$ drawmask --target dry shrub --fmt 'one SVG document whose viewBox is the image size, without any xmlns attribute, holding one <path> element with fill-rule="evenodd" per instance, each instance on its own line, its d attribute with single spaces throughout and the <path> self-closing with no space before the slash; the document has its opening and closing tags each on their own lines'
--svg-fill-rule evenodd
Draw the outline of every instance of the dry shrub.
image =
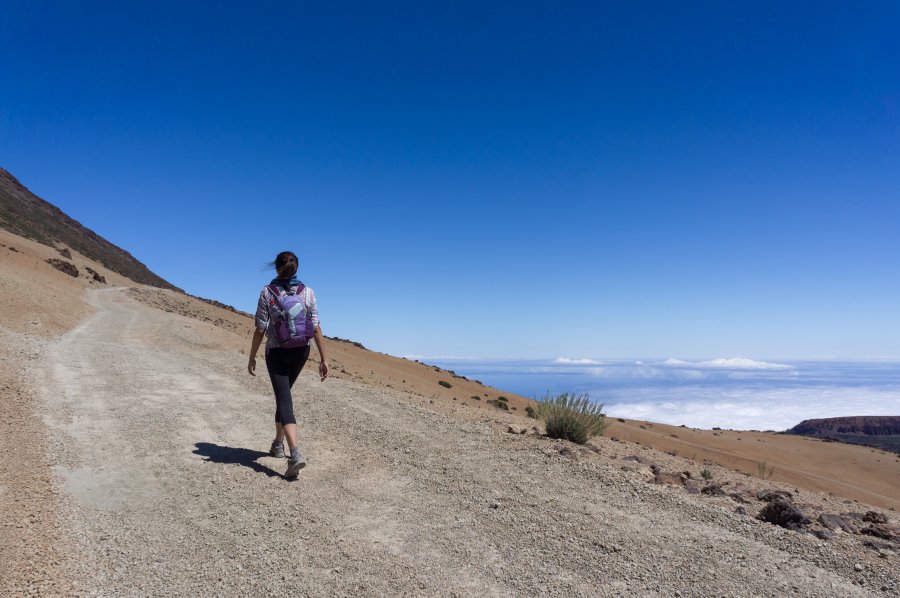
<svg viewBox="0 0 900 598">
<path fill-rule="evenodd" d="M 537 416 L 545 422 L 547 435 L 552 438 L 565 439 L 578 444 L 585 444 L 591 437 L 602 435 L 608 424 L 605 414 L 601 412 L 604 405 L 591 402 L 588 394 L 565 393 L 555 396 L 547 395 L 538 402 Z"/>
</svg>

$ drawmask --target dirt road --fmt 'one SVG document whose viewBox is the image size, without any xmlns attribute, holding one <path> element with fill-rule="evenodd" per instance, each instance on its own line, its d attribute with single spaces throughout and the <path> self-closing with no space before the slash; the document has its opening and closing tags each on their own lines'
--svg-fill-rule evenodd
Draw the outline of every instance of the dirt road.
<svg viewBox="0 0 900 598">
<path fill-rule="evenodd" d="M 89 292 L 94 314 L 47 350 L 35 381 L 44 389 L 45 418 L 52 431 L 56 477 L 65 488 L 62 519 L 75 539 L 78 584 L 87 594 L 109 596 L 206 595 L 415 596 L 598 596 L 603 595 L 838 596 L 886 595 L 876 587 L 855 585 L 854 562 L 813 537 L 792 533 L 725 510 L 720 504 L 647 483 L 637 474 L 602 459 L 564 459 L 542 438 L 509 435 L 488 421 L 458 419 L 422 398 L 339 380 L 317 381 L 310 367 L 296 386 L 303 449 L 310 464 L 293 483 L 281 478 L 286 462 L 265 455 L 272 435 L 273 401 L 263 365 L 255 380 L 245 373 L 245 356 L 217 349 L 212 326 L 141 305 L 114 289 Z"/>
</svg>

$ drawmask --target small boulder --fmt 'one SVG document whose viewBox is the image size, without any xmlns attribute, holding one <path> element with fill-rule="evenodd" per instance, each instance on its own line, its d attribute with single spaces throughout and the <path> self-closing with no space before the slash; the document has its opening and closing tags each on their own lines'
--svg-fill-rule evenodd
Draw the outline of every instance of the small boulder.
<svg viewBox="0 0 900 598">
<path fill-rule="evenodd" d="M 721 484 L 715 483 L 710 483 L 702 488 L 701 492 L 705 495 L 712 496 L 727 496 L 727 494 L 722 488 Z"/>
<path fill-rule="evenodd" d="M 576 458 L 579 454 L 568 445 L 558 445 L 554 446 L 556 450 L 561 457 L 570 458 Z"/>
<path fill-rule="evenodd" d="M 812 532 L 814 536 L 820 539 L 825 540 L 831 540 L 834 536 L 834 532 L 827 530 L 816 530 Z"/>
<path fill-rule="evenodd" d="M 518 426 L 512 425 L 508 425 L 507 432 L 511 434 L 515 434 L 519 435 L 524 434 L 529 430 L 525 427 Z"/>
<path fill-rule="evenodd" d="M 840 531 L 854 534 L 859 532 L 858 528 L 853 524 L 851 520 L 843 516 L 823 513 L 819 515 L 818 522 L 827 529 L 833 531 Z"/>
<path fill-rule="evenodd" d="M 888 519 L 884 514 L 873 511 L 867 511 L 863 516 L 863 521 L 866 522 L 878 524 L 884 524 L 888 523 Z"/>
<path fill-rule="evenodd" d="M 893 526 L 882 523 L 874 523 L 860 530 L 860 533 L 891 541 L 900 540 L 900 530 Z"/>
<path fill-rule="evenodd" d="M 770 502 L 781 499 L 789 501 L 792 501 L 793 497 L 789 491 L 779 490 L 771 491 L 769 490 L 758 491 L 757 496 L 758 500 L 765 502 Z"/>
<path fill-rule="evenodd" d="M 683 485 L 684 481 L 681 474 L 673 473 L 664 471 L 653 463 L 650 467 L 653 477 L 653 482 L 657 484 L 666 485 Z"/>
<path fill-rule="evenodd" d="M 797 530 L 803 525 L 807 525 L 811 522 L 798 507 L 784 497 L 772 500 L 757 514 L 757 519 L 791 530 Z"/>
<path fill-rule="evenodd" d="M 85 266 L 86 271 L 92 275 L 94 281 L 104 284 L 106 284 L 106 280 L 104 276 L 98 273 L 98 272 L 87 266 Z"/>
<path fill-rule="evenodd" d="M 55 258 L 51 258 L 44 261 L 58 270 L 73 277 L 78 277 L 79 272 L 76 266 L 69 262 Z"/>
<path fill-rule="evenodd" d="M 694 480 L 684 480 L 684 485 L 685 489 L 688 494 L 701 494 L 701 488 L 699 484 Z"/>
<path fill-rule="evenodd" d="M 893 549 L 893 545 L 889 543 L 876 540 L 867 540 L 863 542 L 863 546 L 868 547 L 880 552 Z"/>
</svg>

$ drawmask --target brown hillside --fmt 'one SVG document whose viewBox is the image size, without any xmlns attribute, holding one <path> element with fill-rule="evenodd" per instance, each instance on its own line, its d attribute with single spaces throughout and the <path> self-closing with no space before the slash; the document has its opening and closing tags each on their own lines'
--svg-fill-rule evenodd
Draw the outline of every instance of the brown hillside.
<svg viewBox="0 0 900 598">
<path fill-rule="evenodd" d="M 0 168 L 0 227 L 18 235 L 51 247 L 60 244 L 68 247 L 120 274 L 138 283 L 164 288 L 177 288 L 155 274 L 128 252 L 111 243 L 64 213 L 57 207 L 33 194 L 5 169 Z"/>
<path fill-rule="evenodd" d="M 855 595 L 851 582 L 882 588 L 897 567 L 893 550 L 863 534 L 840 534 L 827 541 L 763 524 L 752 517 L 762 506 L 759 491 L 788 491 L 813 520 L 820 513 L 848 513 L 894 521 L 893 514 L 876 513 L 851 498 L 884 508 L 900 508 L 900 458 L 867 448 L 780 434 L 696 430 L 635 421 L 612 421 L 607 436 L 580 448 L 532 433 L 507 434 L 541 424 L 521 416 L 528 401 L 508 394 L 510 413 L 487 403 L 504 393 L 434 367 L 370 351 L 350 342 L 329 343 L 335 381 L 318 382 L 313 362 L 299 382 L 305 445 L 313 462 L 297 484 L 280 483 L 281 463 L 263 453 L 271 436 L 271 392 L 264 374 L 251 379 L 245 368 L 252 319 L 168 289 L 139 286 L 72 249 L 68 254 L 0 229 L 0 284 L 4 299 L 0 315 L 0 450 L 11 457 L 0 463 L 0 494 L 11 507 L 0 512 L 0 595 L 76 595 L 84 588 L 111 595 L 173 594 L 174 583 L 195 582 L 208 563 L 221 564 L 202 580 L 211 588 L 233 573 L 232 594 L 255 595 L 271 577 L 270 559 L 299 551 L 316 566 L 302 572 L 306 583 L 327 595 L 342 578 L 333 572 L 362 566 L 368 592 L 407 596 L 430 584 L 456 588 L 459 570 L 475 571 L 496 550 L 508 555 L 499 580 L 509 595 L 534 595 L 559 573 L 545 556 L 563 551 L 594 557 L 568 560 L 564 574 L 585 582 L 547 595 L 592 595 L 610 573 L 626 577 L 633 595 L 653 595 L 658 587 L 678 589 L 681 595 L 752 595 L 789 595 L 790 585 L 769 583 L 778 573 L 809 595 Z M 740 500 L 654 484 L 650 464 L 700 480 L 704 471 Z M 272 535 L 265 559 L 245 558 Z M 694 562 L 704 562 L 701 578 L 683 579 Z M 762 481 L 754 474 L 759 461 L 775 470 Z M 364 594 L 362 586 L 344 584 L 342 593 Z M 285 508 L 293 509 L 291 526 L 281 523 Z M 406 580 L 404 573 L 424 570 L 423 578 Z M 491 578 L 489 561 L 478 580 Z M 655 577 L 634 587 L 652 568 Z"/>
</svg>

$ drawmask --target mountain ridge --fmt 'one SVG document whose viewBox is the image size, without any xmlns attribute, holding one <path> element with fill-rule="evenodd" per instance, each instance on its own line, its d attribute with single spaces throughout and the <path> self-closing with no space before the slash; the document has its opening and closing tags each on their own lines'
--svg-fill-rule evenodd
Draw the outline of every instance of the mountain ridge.
<svg viewBox="0 0 900 598">
<path fill-rule="evenodd" d="M 872 446 L 900 454 L 900 416 L 845 416 L 840 417 L 812 419 L 804 420 L 786 432 L 786 433 L 835 441 Z"/>
<path fill-rule="evenodd" d="M 50 247 L 56 248 L 57 244 L 64 245 L 103 264 L 111 270 L 141 284 L 184 292 L 153 272 L 129 252 L 108 241 L 94 231 L 86 227 L 56 206 L 33 193 L 8 171 L 0 166 L 0 228 Z"/>
</svg>

